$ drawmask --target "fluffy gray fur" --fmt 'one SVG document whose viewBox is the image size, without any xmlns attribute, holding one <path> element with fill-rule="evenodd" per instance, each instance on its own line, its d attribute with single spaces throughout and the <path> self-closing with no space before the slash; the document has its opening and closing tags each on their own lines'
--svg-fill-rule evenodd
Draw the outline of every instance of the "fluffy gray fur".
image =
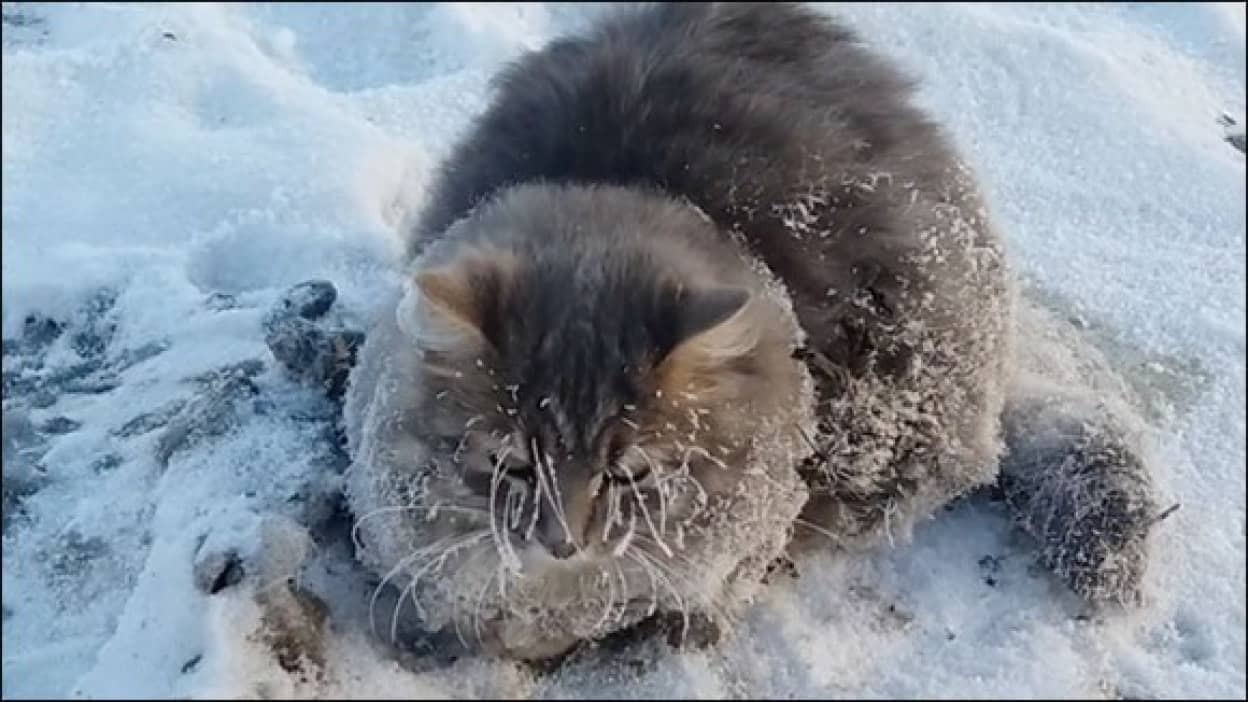
<svg viewBox="0 0 1248 702">
<path fill-rule="evenodd" d="M 393 317 L 368 339 L 347 403 L 348 431 L 356 457 L 349 477 L 367 561 L 423 606 L 432 624 L 471 628 L 485 649 L 525 658 L 543 658 L 667 608 L 729 617 L 795 528 L 847 550 L 896 540 L 950 499 L 995 479 L 1003 450 L 1001 418 L 1011 377 L 1013 295 L 1005 254 L 972 176 L 939 128 L 911 104 L 909 83 L 835 21 L 793 4 L 707 3 L 646 7 L 613 14 L 582 37 L 565 38 L 523 57 L 499 76 L 493 102 L 445 161 L 411 240 L 413 287 Z M 1050 564 L 1083 593 L 1134 588 L 1142 570 L 1140 517 L 1151 509 L 1142 465 L 1111 433 L 1030 435 L 1022 412 L 1010 435 L 1009 502 L 1043 543 Z M 606 526 L 600 543 L 589 537 L 601 477 L 618 463 L 606 437 L 621 432 L 660 457 L 655 470 L 709 483 L 715 516 L 677 549 L 652 549 L 643 557 L 662 571 L 623 568 L 629 545 Z M 502 475 L 482 457 L 498 455 L 508 438 L 567 447 L 566 459 L 542 459 L 535 443 L 514 470 L 537 476 L 500 510 L 472 475 Z M 544 471 L 584 506 L 570 528 L 555 502 L 532 494 Z M 695 382 L 715 390 L 691 392 L 687 408 L 660 399 L 666 383 Z M 678 442 L 655 427 L 675 426 L 688 411 L 708 418 Z M 518 516 L 546 526 L 499 537 L 493 520 Z M 691 447 L 710 456 L 722 444 L 720 464 L 679 462 Z M 484 546 L 458 559 L 445 546 L 472 538 Z M 511 569 L 513 548 L 548 554 Z M 635 516 L 664 497 L 651 491 L 626 510 Z M 651 523 L 655 543 L 671 536 Z M 1130 493 L 1121 504 L 1100 498 Z"/>
</svg>

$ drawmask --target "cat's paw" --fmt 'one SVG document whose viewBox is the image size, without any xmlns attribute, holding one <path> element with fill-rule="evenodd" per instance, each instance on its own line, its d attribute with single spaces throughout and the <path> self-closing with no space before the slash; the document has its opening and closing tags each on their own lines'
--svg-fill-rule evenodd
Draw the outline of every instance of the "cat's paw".
<svg viewBox="0 0 1248 702">
<path fill-rule="evenodd" d="M 1006 502 L 1020 526 L 1039 541 L 1040 562 L 1090 604 L 1138 604 L 1142 597 L 1142 583 L 1149 562 L 1149 540 L 1154 527 L 1171 512 L 1160 507 L 1146 458 L 1126 434 L 1093 413 L 1072 413 L 1055 402 L 1036 405 L 1028 416 L 1018 412 L 1007 425 L 1008 454 L 1002 466 L 1000 485 Z"/>
<path fill-rule="evenodd" d="M 670 647 L 683 650 L 705 650 L 718 644 L 722 638 L 723 630 L 719 623 L 709 615 L 695 611 L 687 613 L 677 611 L 673 612 L 663 612 L 656 615 L 660 629 Z"/>
</svg>

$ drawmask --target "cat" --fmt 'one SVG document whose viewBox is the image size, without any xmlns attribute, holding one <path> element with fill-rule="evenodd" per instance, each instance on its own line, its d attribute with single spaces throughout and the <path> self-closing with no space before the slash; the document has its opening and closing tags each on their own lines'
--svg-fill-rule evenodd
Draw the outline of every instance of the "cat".
<svg viewBox="0 0 1248 702">
<path fill-rule="evenodd" d="M 914 524 L 958 496 L 995 481 L 1004 464 L 1032 475 L 1075 450 L 1058 442 L 1024 464 L 1006 460 L 1002 422 L 1012 370 L 1014 287 L 1006 252 L 972 173 L 941 128 L 912 103 L 913 84 L 834 19 L 795 3 L 674 3 L 614 11 L 582 36 L 563 38 L 518 59 L 497 77 L 491 103 L 443 162 L 408 241 L 409 282 L 402 299 L 368 336 L 344 408 L 353 461 L 347 480 L 364 562 L 400 588 L 430 629 L 451 629 L 483 651 L 533 661 L 559 656 L 579 643 L 676 611 L 686 632 L 691 621 L 729 622 L 797 535 L 850 552 L 906 538 Z M 1097 596 L 1097 571 L 1113 553 L 1073 560 L 1084 595 Z M 1143 481 L 1131 515 L 1154 508 Z M 1137 581 L 1135 569 L 1112 587 L 1129 590 Z"/>
</svg>

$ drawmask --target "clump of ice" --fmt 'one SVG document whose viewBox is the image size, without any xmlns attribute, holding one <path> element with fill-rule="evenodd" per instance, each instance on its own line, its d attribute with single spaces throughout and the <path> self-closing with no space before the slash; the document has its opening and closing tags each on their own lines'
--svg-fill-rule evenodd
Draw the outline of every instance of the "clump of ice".
<svg viewBox="0 0 1248 702">
<path fill-rule="evenodd" d="M 424 656 L 393 652 L 370 634 L 366 609 L 375 582 L 353 565 L 349 545 L 333 540 L 340 462 L 326 433 L 327 398 L 278 369 L 264 342 L 263 318 L 290 285 L 313 278 L 333 281 L 343 323 L 363 330 L 397 287 L 398 232 L 420 204 L 434 163 L 487 98 L 486 81 L 499 61 L 571 27 L 598 10 L 561 5 L 258 5 L 75 5 L 5 2 L 3 8 L 2 230 L 5 405 L 37 430 L 20 463 L 6 445 L 4 472 L 29 478 L 3 534 L 3 696 L 477 696 L 674 695 L 869 696 L 1244 696 L 1245 687 L 1245 250 L 1244 155 L 1224 141 L 1221 113 L 1245 124 L 1243 8 L 1221 6 L 851 5 L 833 9 L 922 79 L 922 100 L 951 130 L 982 181 L 1014 261 L 1036 288 L 1061 294 L 1060 313 L 1083 321 L 1121 375 L 1139 386 L 1158 429 L 1157 466 L 1180 509 L 1162 524 L 1156 601 L 1132 616 L 1085 616 L 1059 581 L 1030 566 L 1035 545 L 1010 527 L 1000 506 L 975 498 L 950 507 L 898 548 L 847 561 L 814 554 L 765 588 L 733 637 L 710 651 L 675 653 L 652 641 L 586 654 L 552 676 L 536 677 L 510 664 L 468 658 L 431 667 Z M 266 637 L 260 583 L 243 577 L 211 595 L 196 587 L 196 555 L 204 548 L 236 549 L 245 574 L 257 524 L 300 524 L 314 543 L 291 586 L 314 595 L 328 609 L 320 672 L 291 673 Z M 230 407 L 235 424 L 157 460 L 159 436 L 204 389 L 194 378 L 257 358 L 253 393 Z M 9 354 L 31 314 L 67 325 L 39 352 Z M 37 432 L 60 416 L 80 426 L 64 434 Z"/>
</svg>

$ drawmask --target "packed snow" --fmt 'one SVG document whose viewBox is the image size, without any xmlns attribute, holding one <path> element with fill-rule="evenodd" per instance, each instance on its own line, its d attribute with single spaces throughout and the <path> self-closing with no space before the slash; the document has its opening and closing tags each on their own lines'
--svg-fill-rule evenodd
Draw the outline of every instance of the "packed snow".
<svg viewBox="0 0 1248 702">
<path fill-rule="evenodd" d="M 978 173 L 1029 294 L 1109 358 L 1154 426 L 1162 499 L 1182 506 L 1161 524 L 1149 602 L 1137 611 L 1090 614 L 1032 560 L 1031 546 L 996 503 L 976 497 L 958 503 L 918 529 L 912 541 L 861 559 L 813 555 L 767 586 L 733 637 L 714 649 L 676 652 L 650 640 L 575 659 L 552 674 L 498 661 L 394 651 L 368 625 L 374 580 L 352 565 L 349 543 L 298 525 L 331 523 L 343 463 L 327 430 L 333 405 L 276 361 L 265 340 L 284 295 L 302 280 L 330 280 L 338 293 L 325 306 L 306 290 L 291 304 L 316 306 L 320 334 L 367 329 L 395 288 L 402 230 L 419 209 L 432 168 L 488 98 L 488 79 L 503 61 L 584 23 L 603 8 L 554 4 L 7 4 L 3 4 L 3 301 L 4 377 L 3 697 L 349 697 L 604 696 L 1243 697 L 1245 693 L 1245 13 L 1243 5 L 852 4 L 828 8 L 920 80 L 920 100 L 950 131 Z M 315 672 L 288 665 L 260 623 L 275 611 L 301 611 L 323 625 Z M 321 605 L 311 606 L 279 586 L 292 575 Z"/>
</svg>

